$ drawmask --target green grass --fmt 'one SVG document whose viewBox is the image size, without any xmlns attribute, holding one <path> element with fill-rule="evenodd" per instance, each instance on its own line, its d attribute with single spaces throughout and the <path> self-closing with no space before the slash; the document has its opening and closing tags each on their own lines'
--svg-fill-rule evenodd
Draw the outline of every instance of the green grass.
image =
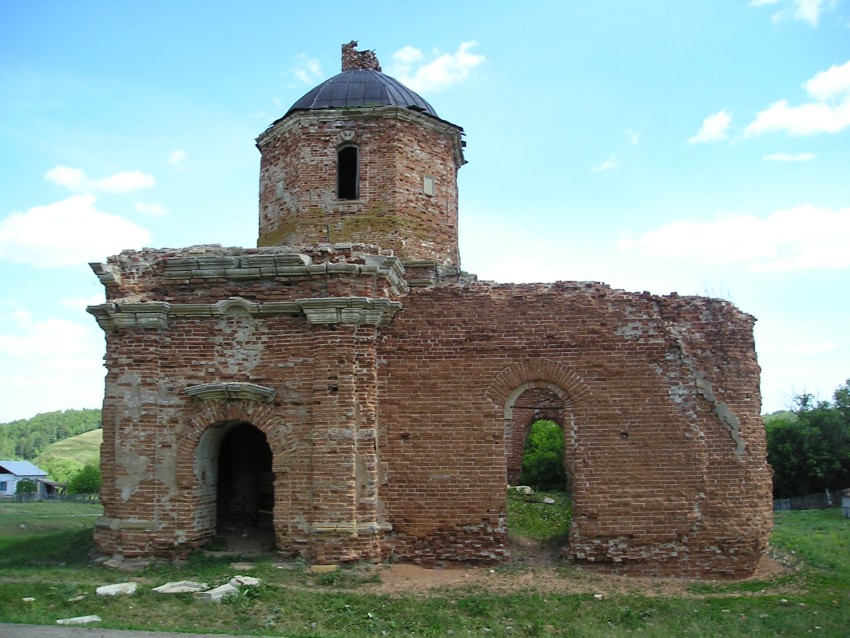
<svg viewBox="0 0 850 638">
<path fill-rule="evenodd" d="M 35 461 L 36 465 L 43 462 L 59 458 L 66 458 L 83 465 L 91 463 L 98 464 L 100 455 L 100 448 L 103 438 L 103 429 L 96 429 L 82 434 L 58 441 L 49 445 Z"/>
<path fill-rule="evenodd" d="M 58 618 L 96 613 L 104 619 L 100 627 L 250 635 L 358 638 L 390 636 L 483 636 L 504 638 L 543 636 L 608 637 L 643 636 L 743 636 L 754 638 L 781 636 L 847 636 L 850 620 L 850 523 L 836 510 L 777 513 L 773 545 L 797 569 L 777 578 L 754 581 L 681 584 L 677 594 L 661 595 L 655 585 L 642 580 L 626 588 L 608 588 L 600 601 L 593 596 L 611 580 L 571 568 L 555 570 L 556 577 L 577 582 L 576 594 L 550 593 L 530 589 L 491 589 L 478 585 L 438 590 L 428 595 L 376 595 L 368 590 L 376 575 L 363 565 L 328 574 L 312 574 L 297 562 L 282 567 L 271 558 L 256 559 L 251 575 L 261 578 L 263 586 L 220 605 L 202 604 L 189 595 L 161 596 L 150 589 L 169 580 L 198 579 L 215 587 L 235 575 L 228 559 L 193 555 L 185 565 L 154 565 L 134 575 L 113 571 L 77 559 L 78 549 L 91 547 L 90 528 L 99 511 L 95 505 L 70 503 L 0 503 L 0 622 L 51 624 Z M 546 512 L 562 507 L 556 504 L 535 510 L 535 503 L 511 503 L 511 533 L 527 529 L 546 538 L 564 532 L 569 521 L 562 515 L 549 526 Z M 138 594 L 125 598 L 97 598 L 93 591 L 98 585 L 132 579 L 140 581 Z M 36 599 L 29 604 L 20 600 L 27 595 Z M 516 515 L 531 522 L 517 524 Z"/>
<path fill-rule="evenodd" d="M 570 499 L 565 492 L 537 492 L 527 496 L 519 493 L 513 489 L 509 489 L 507 502 L 508 510 L 508 524 L 511 535 L 544 542 L 564 539 L 569 530 L 572 512 Z M 549 504 L 544 502 L 545 497 L 555 500 L 555 504 Z"/>
<path fill-rule="evenodd" d="M 102 507 L 98 504 L 70 502 L 51 502 L 41 501 L 20 503 L 10 501 L 0 503 L 0 568 L 38 562 L 42 564 L 60 563 L 82 565 L 88 563 L 87 554 L 93 547 L 92 534 L 93 524 L 102 514 Z"/>
</svg>

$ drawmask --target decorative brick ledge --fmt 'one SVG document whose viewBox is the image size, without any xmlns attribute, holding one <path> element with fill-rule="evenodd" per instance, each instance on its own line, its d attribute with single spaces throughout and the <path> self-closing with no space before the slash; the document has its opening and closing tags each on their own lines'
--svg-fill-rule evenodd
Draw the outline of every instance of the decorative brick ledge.
<svg viewBox="0 0 850 638">
<path fill-rule="evenodd" d="M 324 325 L 331 324 L 387 326 L 402 307 L 401 302 L 363 297 L 317 298 L 290 301 L 252 302 L 239 297 L 233 297 L 211 304 L 186 304 L 158 302 L 107 303 L 87 307 L 87 311 L 94 316 L 104 331 L 138 328 L 159 329 L 167 328 L 169 319 L 176 317 L 222 317 L 235 307 L 241 308 L 252 316 L 285 315 L 295 316 L 306 315 L 309 325 Z"/>
</svg>

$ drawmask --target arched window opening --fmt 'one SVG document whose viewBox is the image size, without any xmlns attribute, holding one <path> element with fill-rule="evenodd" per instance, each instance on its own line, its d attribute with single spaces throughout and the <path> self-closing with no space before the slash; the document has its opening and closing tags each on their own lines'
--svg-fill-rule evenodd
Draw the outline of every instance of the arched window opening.
<svg viewBox="0 0 850 638">
<path fill-rule="evenodd" d="M 355 146 L 345 146 L 338 151 L 337 172 L 337 195 L 338 199 L 351 200 L 355 200 L 359 199 L 359 149 Z"/>
</svg>

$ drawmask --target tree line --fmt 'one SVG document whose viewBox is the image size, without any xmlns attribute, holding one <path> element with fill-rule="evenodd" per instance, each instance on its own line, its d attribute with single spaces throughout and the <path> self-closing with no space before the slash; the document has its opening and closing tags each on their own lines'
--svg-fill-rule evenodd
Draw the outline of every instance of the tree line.
<svg viewBox="0 0 850 638">
<path fill-rule="evenodd" d="M 38 414 L 32 418 L 13 421 L 8 423 L 0 424 L 0 459 L 13 460 L 34 460 L 48 445 L 101 427 L 101 409 L 81 409 L 50 412 Z"/>
<path fill-rule="evenodd" d="M 767 437 L 768 460 L 774 470 L 773 485 L 774 498 L 789 498 L 838 489 L 850 488 L 850 379 L 834 391 L 832 401 L 815 400 L 809 393 L 798 396 L 794 410 L 775 413 L 764 417 Z"/>
</svg>

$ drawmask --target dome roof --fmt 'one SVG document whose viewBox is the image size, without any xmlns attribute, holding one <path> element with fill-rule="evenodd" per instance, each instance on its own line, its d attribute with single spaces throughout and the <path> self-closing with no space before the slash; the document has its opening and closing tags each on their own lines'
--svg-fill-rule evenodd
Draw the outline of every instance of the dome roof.
<svg viewBox="0 0 850 638">
<path fill-rule="evenodd" d="M 327 80 L 310 91 L 293 104 L 281 120 L 296 111 L 309 110 L 336 109 L 350 107 L 397 106 L 421 112 L 439 119 L 433 107 L 420 96 L 393 78 L 373 69 L 348 69 Z"/>
</svg>

